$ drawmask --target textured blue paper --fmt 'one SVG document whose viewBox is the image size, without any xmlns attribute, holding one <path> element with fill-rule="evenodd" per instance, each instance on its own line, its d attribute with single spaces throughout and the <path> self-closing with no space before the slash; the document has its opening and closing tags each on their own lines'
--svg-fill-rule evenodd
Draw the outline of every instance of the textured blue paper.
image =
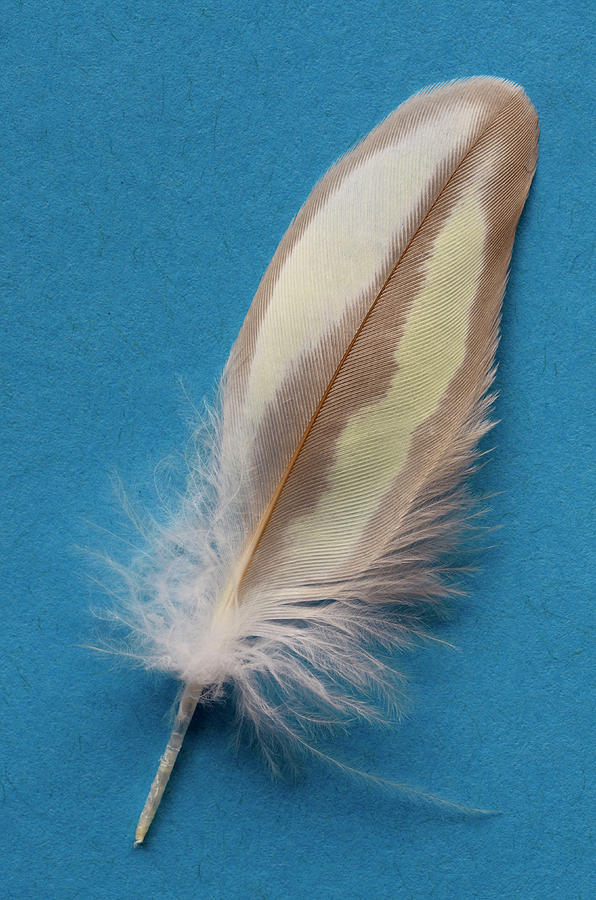
<svg viewBox="0 0 596 900">
<path fill-rule="evenodd" d="M 6 0 L 2 26 L 2 373 L 4 545 L 2 583 L 2 896 L 10 898 L 268 898 L 587 898 L 593 896 L 589 796 L 594 777 L 589 691 L 593 538 L 589 520 L 594 420 L 590 388 L 594 321 L 589 279 L 593 216 L 589 209 L 592 85 L 589 80 L 590 24 L 588 3 L 326 2 L 43 2 Z M 352 765 L 469 803 L 503 810 L 500 817 L 482 820 L 443 813 L 313 763 L 296 785 L 273 783 L 252 752 L 231 753 L 225 712 L 196 718 L 145 849 L 132 851 L 133 829 L 168 733 L 167 714 L 176 686 L 81 648 L 95 633 L 88 607 L 102 604 L 102 590 L 86 578 L 92 566 L 76 547 L 114 550 L 115 542 L 89 524 L 132 538 L 115 501 L 108 474 L 116 469 L 136 500 L 156 512 L 155 465 L 183 447 L 191 409 L 177 382 L 181 378 L 194 403 L 211 391 L 261 276 L 290 220 L 329 164 L 414 91 L 431 82 L 473 74 L 496 74 L 521 82 L 538 108 L 542 129 L 539 171 L 520 226 L 505 304 L 498 379 L 500 424 L 488 443 L 498 447 L 476 482 L 479 492 L 495 493 L 489 522 L 505 526 L 490 538 L 468 600 L 438 634 L 461 651 L 432 646 L 397 662 L 410 674 L 411 717 L 382 732 L 360 727 L 333 743 L 331 752 Z"/>
</svg>

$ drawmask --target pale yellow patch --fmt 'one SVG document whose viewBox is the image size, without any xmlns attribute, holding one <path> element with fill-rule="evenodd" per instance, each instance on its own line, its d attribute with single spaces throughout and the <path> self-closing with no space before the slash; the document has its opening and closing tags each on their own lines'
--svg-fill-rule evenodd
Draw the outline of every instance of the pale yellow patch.
<svg viewBox="0 0 596 900">
<path fill-rule="evenodd" d="M 464 360 L 470 309 L 475 297 L 481 272 L 486 225 L 482 207 L 476 196 L 468 196 L 457 204 L 437 237 L 428 262 L 422 290 L 413 304 L 395 354 L 395 374 L 384 397 L 360 409 L 350 418 L 337 443 L 335 463 L 328 479 L 328 486 L 313 512 L 300 518 L 288 531 L 288 542 L 302 556 L 316 557 L 318 549 L 328 553 L 330 545 L 338 562 L 352 550 L 390 486 L 405 464 L 414 430 L 435 412 L 448 386 Z M 357 474 L 359 463 L 365 470 Z"/>
<path fill-rule="evenodd" d="M 390 250 L 399 238 L 400 229 L 407 222 L 436 168 L 454 149 L 473 126 L 478 110 L 473 104 L 457 110 L 449 109 L 437 115 L 433 122 L 421 124 L 397 144 L 378 152 L 351 172 L 316 215 L 290 255 L 277 280 L 261 326 L 249 376 L 244 411 L 249 422 L 255 427 L 284 379 L 291 373 L 302 356 L 315 348 L 350 309 L 362 299 L 363 293 L 374 281 L 386 277 Z"/>
</svg>

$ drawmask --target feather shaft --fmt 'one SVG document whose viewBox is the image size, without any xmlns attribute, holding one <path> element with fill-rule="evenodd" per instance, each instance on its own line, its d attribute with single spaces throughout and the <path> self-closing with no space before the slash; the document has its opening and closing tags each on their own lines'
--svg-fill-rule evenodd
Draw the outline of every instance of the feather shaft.
<svg viewBox="0 0 596 900">
<path fill-rule="evenodd" d="M 225 613 L 234 603 L 245 575 L 271 519 L 285 486 L 306 443 L 316 421 L 326 401 L 345 362 L 349 357 L 350 353 L 375 306 L 401 261 L 400 257 L 382 288 L 375 298 L 333 374 L 294 452 L 285 469 L 261 518 L 253 532 L 237 566 L 237 573 L 228 585 L 214 613 L 215 617 Z"/>
<path fill-rule="evenodd" d="M 201 690 L 195 685 L 185 686 L 179 705 L 171 735 L 161 759 L 136 828 L 134 846 L 138 847 L 142 844 L 160 803 L 197 705 Z"/>
</svg>

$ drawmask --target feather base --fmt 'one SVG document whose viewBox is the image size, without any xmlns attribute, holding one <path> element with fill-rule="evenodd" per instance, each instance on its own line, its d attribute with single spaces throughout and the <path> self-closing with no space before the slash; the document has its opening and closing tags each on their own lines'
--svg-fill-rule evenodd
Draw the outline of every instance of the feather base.
<svg viewBox="0 0 596 900">
<path fill-rule="evenodd" d="M 186 687 L 182 695 L 172 732 L 165 750 L 160 760 L 157 772 L 150 789 L 136 828 L 134 846 L 138 847 L 142 844 L 160 803 L 191 720 L 195 711 L 201 691 L 199 686 L 192 684 Z"/>
</svg>

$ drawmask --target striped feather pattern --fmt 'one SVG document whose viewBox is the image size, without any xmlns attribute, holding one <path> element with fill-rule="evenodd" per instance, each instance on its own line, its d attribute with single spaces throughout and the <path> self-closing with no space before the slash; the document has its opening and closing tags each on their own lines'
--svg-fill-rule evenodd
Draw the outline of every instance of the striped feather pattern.
<svg viewBox="0 0 596 900">
<path fill-rule="evenodd" d="M 493 78 L 473 78 L 422 91 L 400 107 L 325 174 L 288 230 L 263 279 L 226 366 L 221 391 L 221 405 L 209 470 L 197 466 L 181 513 L 156 540 L 153 563 L 139 565 L 132 608 L 139 655 L 150 666 L 173 673 L 187 686 L 183 700 L 187 712 L 202 698 L 221 696 L 226 683 L 233 687 L 240 719 L 249 724 L 274 765 L 281 747 L 303 746 L 312 726 L 346 717 L 378 715 L 369 695 L 394 702 L 394 675 L 372 652 L 373 644 L 403 645 L 420 631 L 420 611 L 447 591 L 441 579 L 441 555 L 451 543 L 466 503 L 462 480 L 473 464 L 476 443 L 489 426 L 486 418 L 500 311 L 515 230 L 536 165 L 537 119 L 532 106 L 519 86 Z"/>
</svg>

